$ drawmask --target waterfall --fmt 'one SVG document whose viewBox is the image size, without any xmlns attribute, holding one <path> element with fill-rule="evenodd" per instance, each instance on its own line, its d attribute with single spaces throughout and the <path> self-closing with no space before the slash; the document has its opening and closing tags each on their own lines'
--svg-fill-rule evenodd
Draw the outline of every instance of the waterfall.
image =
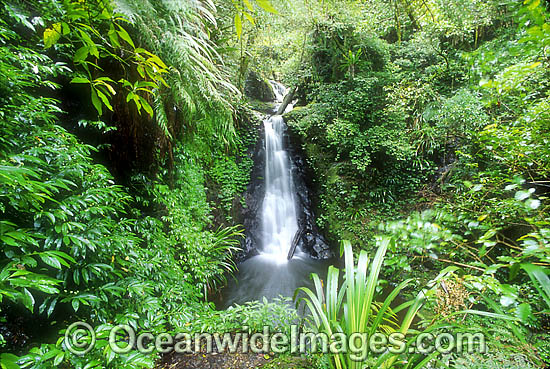
<svg viewBox="0 0 550 369">
<path fill-rule="evenodd" d="M 249 245 L 250 257 L 239 263 L 235 279 L 231 278 L 224 292 L 223 303 L 225 307 L 263 298 L 271 299 L 281 296 L 292 296 L 296 288 L 303 286 L 314 288 L 308 275 L 314 272 L 323 278 L 331 261 L 326 259 L 331 255 L 326 244 L 316 230 L 310 206 L 307 189 L 303 181 L 303 161 L 297 161 L 288 145 L 286 135 L 286 125 L 281 115 L 272 115 L 263 121 L 264 129 L 263 145 L 258 147 L 252 185 L 249 188 L 248 206 L 244 223 L 250 233 L 244 243 Z M 288 89 L 276 81 L 270 81 L 276 98 L 274 112 L 277 111 Z M 292 260 L 287 260 L 292 241 L 298 230 L 298 223 L 305 231 Z M 326 260 L 316 260 L 310 257 L 314 251 L 317 257 Z M 290 103 L 285 111 L 290 111 L 293 107 Z"/>
<path fill-rule="evenodd" d="M 298 229 L 296 202 L 294 195 L 294 180 L 292 176 L 290 155 L 284 146 L 284 134 L 286 126 L 282 116 L 274 115 L 264 120 L 265 140 L 265 153 L 266 153 L 264 178 L 265 182 L 265 194 L 263 199 L 261 216 L 262 224 L 262 248 L 260 254 L 279 263 L 286 262 L 288 253 L 291 246 L 292 240 Z M 283 85 L 275 81 L 270 81 L 276 96 L 277 105 L 281 103 L 287 91 Z"/>
<path fill-rule="evenodd" d="M 270 84 L 272 85 L 273 91 L 276 97 L 276 101 L 280 103 L 282 102 L 285 94 L 286 94 L 287 90 L 285 86 L 280 83 L 276 81 L 270 80 Z"/>
<path fill-rule="evenodd" d="M 286 87 L 280 83 L 276 81 L 270 80 L 269 82 L 271 83 L 273 91 L 276 97 L 276 102 L 279 104 L 276 104 L 276 112 L 279 107 L 288 91 Z M 293 109 L 293 104 L 289 103 L 285 109 L 284 113 L 287 113 Z"/>
<path fill-rule="evenodd" d="M 277 261 L 286 261 L 293 238 L 298 229 L 294 188 L 289 155 L 284 146 L 283 141 L 285 125 L 283 118 L 279 114 L 264 120 L 265 134 L 265 150 L 266 154 L 265 173 L 266 190 L 262 208 L 262 218 L 263 232 L 262 236 L 263 246 L 262 253 L 271 256 Z"/>
</svg>

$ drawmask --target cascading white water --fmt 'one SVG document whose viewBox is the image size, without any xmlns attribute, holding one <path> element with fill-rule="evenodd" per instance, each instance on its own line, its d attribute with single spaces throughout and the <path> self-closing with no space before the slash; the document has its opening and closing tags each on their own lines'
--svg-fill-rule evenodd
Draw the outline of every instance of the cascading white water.
<svg viewBox="0 0 550 369">
<path fill-rule="evenodd" d="M 285 86 L 280 83 L 276 81 L 270 80 L 270 84 L 272 85 L 273 91 L 276 97 L 276 101 L 280 103 L 281 101 L 282 103 L 285 93 L 286 95 L 287 90 Z"/>
<path fill-rule="evenodd" d="M 266 155 L 265 168 L 265 185 L 266 190 L 262 207 L 262 220 L 263 230 L 262 239 L 263 247 L 261 254 L 278 262 L 286 262 L 288 253 L 294 236 L 298 229 L 296 206 L 294 195 L 294 188 L 289 155 L 284 146 L 284 131 L 286 127 L 282 116 L 274 115 L 264 121 L 265 137 L 265 151 Z M 282 102 L 287 89 L 281 84 L 275 81 L 270 81 L 278 103 Z"/>
<path fill-rule="evenodd" d="M 281 296 L 292 296 L 296 288 L 303 286 L 313 287 L 309 275 L 314 272 L 322 276 L 326 273 L 328 262 L 310 259 L 305 253 L 298 249 L 291 260 L 287 260 L 288 253 L 293 239 L 298 229 L 297 218 L 301 209 L 298 204 L 290 154 L 286 149 L 284 137 L 286 126 L 283 119 L 280 115 L 274 115 L 264 121 L 265 133 L 265 166 L 264 171 L 265 191 L 260 209 L 261 225 L 260 235 L 261 245 L 258 249 L 259 255 L 255 255 L 240 263 L 235 280 L 231 279 L 230 286 L 225 291 L 225 306 L 230 306 L 235 303 L 242 304 L 247 301 L 258 300 L 265 298 L 271 299 Z M 281 104 L 286 93 L 286 88 L 278 82 L 271 81 L 277 102 Z M 290 111 L 293 107 L 290 103 L 285 111 Z M 276 112 L 279 106 L 275 106 Z"/>
<path fill-rule="evenodd" d="M 271 83 L 276 99 L 276 101 L 280 104 L 276 106 L 278 107 L 282 103 L 284 98 L 287 93 L 288 92 L 286 87 L 280 83 L 276 81 L 270 80 L 269 82 Z M 284 113 L 286 113 L 292 110 L 293 108 L 293 104 L 289 103 L 285 109 Z"/>
<path fill-rule="evenodd" d="M 293 238 L 298 228 L 292 176 L 289 156 L 284 147 L 283 142 L 285 124 L 282 116 L 276 115 L 264 121 L 265 130 L 266 156 L 265 178 L 266 190 L 262 210 L 263 238 L 263 253 L 273 257 L 278 261 L 286 261 Z"/>
</svg>

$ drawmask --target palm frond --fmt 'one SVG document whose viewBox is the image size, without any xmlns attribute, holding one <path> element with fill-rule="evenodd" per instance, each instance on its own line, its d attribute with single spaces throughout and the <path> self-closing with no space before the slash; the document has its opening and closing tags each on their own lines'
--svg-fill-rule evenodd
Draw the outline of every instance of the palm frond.
<svg viewBox="0 0 550 369">
<path fill-rule="evenodd" d="M 133 22 L 140 43 L 157 55 L 170 67 L 170 74 L 166 79 L 171 89 L 163 92 L 155 103 L 155 107 L 167 106 L 175 106 L 181 111 L 186 122 L 198 126 L 193 132 L 204 137 L 218 137 L 226 145 L 234 142 L 233 111 L 232 101 L 241 94 L 231 82 L 229 73 L 209 36 L 208 28 L 216 27 L 216 8 L 212 0 L 192 0 L 186 1 L 164 0 L 115 0 L 117 11 Z M 162 110 L 155 108 L 157 124 L 164 132 L 168 132 L 168 122 Z"/>
</svg>

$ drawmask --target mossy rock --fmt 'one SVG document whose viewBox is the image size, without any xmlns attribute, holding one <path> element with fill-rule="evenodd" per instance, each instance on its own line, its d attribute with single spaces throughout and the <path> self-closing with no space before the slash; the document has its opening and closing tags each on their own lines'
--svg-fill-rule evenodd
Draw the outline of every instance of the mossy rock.
<svg viewBox="0 0 550 369">
<path fill-rule="evenodd" d="M 255 71 L 251 70 L 249 73 L 245 82 L 245 87 L 244 89 L 245 93 L 249 98 L 265 102 L 275 101 L 276 97 L 272 87 L 268 80 L 267 80 Z"/>
<path fill-rule="evenodd" d="M 272 101 L 268 102 L 261 101 L 252 99 L 249 102 L 250 107 L 255 111 L 260 112 L 265 114 L 269 114 L 273 113 L 275 105 Z"/>
</svg>

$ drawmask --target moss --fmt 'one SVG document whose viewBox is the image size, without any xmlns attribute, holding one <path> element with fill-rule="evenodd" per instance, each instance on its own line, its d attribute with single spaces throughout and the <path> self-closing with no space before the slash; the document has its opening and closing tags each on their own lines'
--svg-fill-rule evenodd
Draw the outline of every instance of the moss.
<svg viewBox="0 0 550 369">
<path fill-rule="evenodd" d="M 266 102 L 274 101 L 276 97 L 274 93 L 271 85 L 268 80 L 267 80 L 258 73 L 254 71 L 250 71 L 247 77 L 245 84 L 245 93 L 249 98 L 258 100 Z"/>
<path fill-rule="evenodd" d="M 254 99 L 251 99 L 249 102 L 250 107 L 254 110 L 260 112 L 267 114 L 271 113 L 276 105 L 272 102 L 266 102 Z"/>
</svg>

